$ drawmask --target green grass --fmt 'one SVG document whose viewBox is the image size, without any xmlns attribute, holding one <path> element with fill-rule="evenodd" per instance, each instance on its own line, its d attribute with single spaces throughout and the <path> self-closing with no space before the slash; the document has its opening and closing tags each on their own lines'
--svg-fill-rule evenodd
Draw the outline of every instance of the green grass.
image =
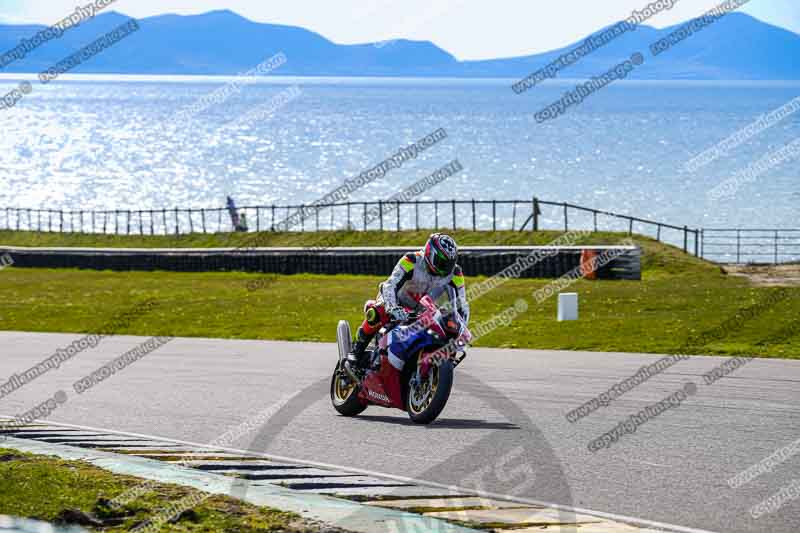
<svg viewBox="0 0 800 533">
<path fill-rule="evenodd" d="M 77 509 L 98 523 L 87 528 L 93 531 L 117 532 L 128 531 L 136 525 L 154 517 L 170 504 L 187 497 L 202 494 L 194 489 L 166 484 L 153 484 L 153 489 L 120 509 L 113 509 L 107 502 L 127 490 L 141 485 L 144 480 L 127 476 L 116 475 L 84 462 L 61 460 L 57 458 L 20 453 L 14 450 L 0 449 L 0 515 L 9 515 L 51 522 L 71 522 L 65 519 Z M 204 500 L 190 511 L 183 513 L 177 522 L 164 524 L 159 531 L 166 532 L 224 532 L 317 531 L 319 527 L 304 521 L 297 515 L 281 511 L 253 506 L 228 497 L 216 495 Z"/>
<path fill-rule="evenodd" d="M 800 288 L 775 289 L 751 286 L 746 278 L 725 276 L 717 267 L 647 238 L 634 238 L 643 250 L 643 281 L 580 281 L 568 289 L 580 294 L 581 321 L 557 323 L 555 297 L 537 306 L 531 292 L 548 285 L 549 280 L 513 280 L 472 302 L 473 323 L 484 322 L 524 297 L 531 307 L 511 323 L 478 340 L 476 346 L 630 352 L 750 355 L 800 359 L 800 332 L 796 320 L 800 313 Z M 304 275 L 287 276 L 235 273 L 104 272 L 71 270 L 19 269 L 11 267 L 0 273 L 0 330 L 89 333 L 97 331 L 114 316 L 151 297 L 160 304 L 153 311 L 130 322 L 120 334 L 289 340 L 334 342 L 337 320 L 345 318 L 355 327 L 360 320 L 363 301 L 374 296 L 381 277 Z M 119 237 L 67 236 L 51 243 L 52 235 L 12 234 L 10 239 L 0 233 L 0 242 L 7 244 L 135 246 L 176 246 L 175 238 L 133 238 L 133 243 Z M 455 232 L 460 244 L 539 244 L 551 242 L 559 233 L 479 232 Z M 425 241 L 426 232 L 382 233 L 343 233 L 333 235 L 341 245 L 397 245 L 413 249 Z M 787 291 L 788 298 L 717 336 L 704 335 L 779 289 Z M 327 236 L 319 234 L 274 235 L 276 245 L 314 245 Z M 617 243 L 627 237 L 619 234 L 593 234 L 582 243 Z M 217 236 L 192 236 L 176 240 L 201 246 L 218 246 Z M 468 286 L 485 278 L 467 278 Z"/>
</svg>

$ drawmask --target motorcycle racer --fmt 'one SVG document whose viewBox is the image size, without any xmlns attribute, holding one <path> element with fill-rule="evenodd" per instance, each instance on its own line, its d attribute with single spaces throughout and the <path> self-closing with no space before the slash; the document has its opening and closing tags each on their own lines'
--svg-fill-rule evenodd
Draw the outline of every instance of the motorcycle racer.
<svg viewBox="0 0 800 533">
<path fill-rule="evenodd" d="M 351 352 L 347 358 L 347 363 L 352 367 L 363 368 L 367 366 L 365 351 L 373 337 L 382 326 L 391 321 L 402 321 L 408 318 L 407 308 L 415 311 L 419 310 L 419 302 L 426 294 L 436 301 L 447 292 L 450 312 L 457 313 L 464 324 L 468 323 L 470 311 L 466 296 L 464 275 L 457 263 L 458 254 L 456 241 L 450 236 L 435 232 L 429 238 L 424 248 L 418 251 L 405 254 L 399 261 L 386 281 L 380 284 L 377 299 L 366 302 L 364 309 L 366 317 L 356 335 Z"/>
</svg>

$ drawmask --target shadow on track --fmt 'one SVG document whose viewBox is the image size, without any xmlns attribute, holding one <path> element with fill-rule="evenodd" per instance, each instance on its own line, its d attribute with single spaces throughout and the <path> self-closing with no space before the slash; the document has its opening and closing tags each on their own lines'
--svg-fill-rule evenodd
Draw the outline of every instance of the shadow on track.
<svg viewBox="0 0 800 533">
<path fill-rule="evenodd" d="M 517 424 L 505 422 L 490 422 L 483 420 L 457 419 L 438 419 L 429 426 L 421 426 L 411 421 L 406 415 L 394 416 L 364 415 L 358 415 L 358 420 L 366 420 L 374 422 L 380 422 L 412 427 L 423 428 L 428 430 L 443 429 L 476 429 L 499 430 L 519 430 L 522 428 Z"/>
</svg>

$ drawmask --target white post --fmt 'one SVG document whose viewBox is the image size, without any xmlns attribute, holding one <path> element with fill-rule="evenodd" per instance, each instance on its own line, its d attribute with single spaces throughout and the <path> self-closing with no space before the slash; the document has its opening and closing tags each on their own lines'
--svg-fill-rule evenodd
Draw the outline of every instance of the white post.
<svg viewBox="0 0 800 533">
<path fill-rule="evenodd" d="M 558 321 L 573 321 L 578 320 L 578 297 L 577 293 L 559 293 L 558 308 Z"/>
</svg>

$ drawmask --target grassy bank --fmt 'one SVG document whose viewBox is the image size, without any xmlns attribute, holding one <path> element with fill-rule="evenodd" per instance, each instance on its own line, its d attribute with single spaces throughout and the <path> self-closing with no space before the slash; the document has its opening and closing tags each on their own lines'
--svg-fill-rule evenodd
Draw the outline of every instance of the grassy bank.
<svg viewBox="0 0 800 533">
<path fill-rule="evenodd" d="M 200 504 L 183 513 L 177 521 L 163 524 L 159 531 L 169 532 L 218 531 L 240 531 L 269 532 L 273 531 L 310 532 L 319 530 L 319 525 L 308 522 L 293 514 L 249 505 L 225 496 L 207 497 L 194 489 L 172 485 L 153 483 L 151 490 L 120 509 L 112 508 L 107 502 L 128 490 L 141 485 L 144 480 L 127 476 L 116 475 L 87 463 L 22 453 L 8 449 L 0 449 L 0 514 L 35 519 L 53 523 L 80 525 L 92 531 L 119 532 L 128 531 L 137 525 L 152 519 L 169 506 L 186 498 L 202 500 Z"/>
<path fill-rule="evenodd" d="M 203 248 L 253 246 L 273 247 L 282 246 L 403 246 L 420 247 L 433 230 L 396 232 L 390 231 L 350 231 L 231 233 L 209 234 L 194 234 L 175 236 L 104 235 L 69 233 L 64 234 L 44 232 L 0 231 L 0 244 L 16 246 L 110 247 L 153 248 L 186 248 L 190 247 Z M 564 232 L 550 231 L 533 232 L 505 231 L 473 231 L 462 230 L 452 231 L 442 230 L 453 236 L 460 245 L 545 245 Z M 611 244 L 622 241 L 627 235 L 620 233 L 600 232 L 588 235 L 576 242 L 580 244 Z"/>
<path fill-rule="evenodd" d="M 129 236 L 0 231 L 0 245 L 27 247 L 99 247 L 122 248 L 214 248 L 259 246 L 264 247 L 323 247 L 386 246 L 406 247 L 410 250 L 420 248 L 425 242 L 431 231 L 380 232 L 376 231 L 301 232 L 245 234 L 196 234 L 177 236 Z M 716 267 L 685 254 L 681 250 L 646 237 L 634 235 L 633 240 L 643 249 L 643 269 L 651 274 L 661 271 L 665 273 L 689 273 L 697 271 L 717 271 Z M 449 232 L 461 246 L 518 245 L 548 245 L 565 233 L 556 231 L 525 232 L 513 231 L 499 231 L 495 232 L 458 230 Z M 574 240 L 575 245 L 605 245 L 621 243 L 630 237 L 624 233 L 598 232 L 584 235 Z"/>
<path fill-rule="evenodd" d="M 770 357 L 800 358 L 800 329 L 794 321 L 800 314 L 800 288 L 766 288 L 753 286 L 746 278 L 726 276 L 715 266 L 647 238 L 634 238 L 643 250 L 643 278 L 642 282 L 580 281 L 568 289 L 580 294 L 581 321 L 557 323 L 555 297 L 536 305 L 532 292 L 547 285 L 549 280 L 511 280 L 472 303 L 474 323 L 488 320 L 523 297 L 531 307 L 511 323 L 478 340 L 476 346 L 668 353 L 679 351 L 698 354 L 751 354 Z M 288 276 L 230 273 L 109 272 L 7 268 L 0 273 L 0 330 L 75 332 L 98 332 L 107 321 L 149 297 L 160 303 L 151 313 L 138 317 L 117 333 L 124 334 L 319 341 L 334 341 L 337 320 L 344 318 L 357 325 L 364 300 L 373 297 L 382 278 L 366 276 L 338 276 L 304 275 Z M 174 246 L 192 241 L 196 246 L 218 246 L 217 236 L 131 239 L 101 236 L 71 236 L 47 243 L 53 235 L 13 234 L 14 240 L 0 234 L 3 244 L 97 246 Z M 559 233 L 479 232 L 455 233 L 461 244 L 542 244 L 551 242 Z M 332 236 L 342 245 L 394 245 L 416 248 L 428 234 L 423 232 L 385 233 L 343 233 Z M 315 245 L 322 239 L 333 240 L 331 235 L 309 234 L 274 235 L 276 245 Z M 627 236 L 618 234 L 595 234 L 586 237 L 583 243 L 618 243 Z M 777 291 L 786 291 L 785 297 L 753 314 L 745 310 L 766 300 Z M 705 334 L 727 322 L 726 331 Z M 467 278 L 468 285 L 478 283 L 485 278 Z"/>
</svg>

